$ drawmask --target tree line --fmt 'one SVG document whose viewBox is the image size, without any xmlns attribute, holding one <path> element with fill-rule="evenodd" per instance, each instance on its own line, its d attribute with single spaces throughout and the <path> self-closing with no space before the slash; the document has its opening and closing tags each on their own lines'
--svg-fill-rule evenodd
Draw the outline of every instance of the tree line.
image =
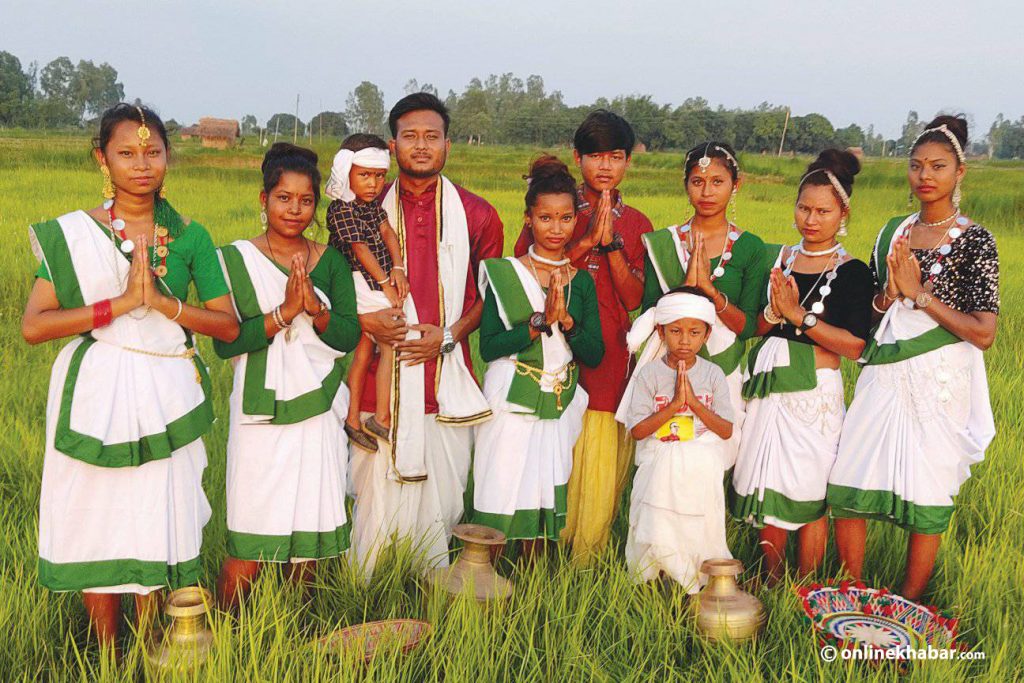
<svg viewBox="0 0 1024 683">
<path fill-rule="evenodd" d="M 752 109 L 713 107 L 703 98 L 691 97 L 676 105 L 659 103 L 647 94 L 600 98 L 591 104 L 569 106 L 560 91 L 547 89 L 542 76 L 532 75 L 524 80 L 511 73 L 472 79 L 460 94 L 450 89 L 444 99 L 452 115 L 450 134 L 454 140 L 472 144 L 526 144 L 549 147 L 569 145 L 576 127 L 589 111 L 599 106 L 615 111 L 631 122 L 639 140 L 648 150 L 685 149 L 705 139 L 729 140 L 739 151 L 768 153 L 787 152 L 810 154 L 829 146 L 861 147 L 866 155 L 903 155 L 923 128 L 925 119 L 910 110 L 898 138 L 888 140 L 869 125 L 865 128 L 854 122 L 839 128 L 818 112 L 792 117 L 787 107 L 764 102 Z M 124 89 L 113 66 L 59 57 L 41 68 L 33 62 L 24 69 L 16 56 L 0 50 L 0 127 L 55 128 L 89 127 L 105 108 L 124 99 Z M 347 96 L 345 111 L 323 111 L 304 122 L 292 113 L 279 112 L 262 124 L 254 114 L 245 114 L 240 121 L 243 135 L 259 135 L 262 139 L 323 136 L 340 137 L 358 131 L 387 135 L 387 108 L 383 91 L 370 81 L 363 81 Z M 975 136 L 970 153 L 1004 159 L 1024 158 L 1024 116 L 1014 121 L 1000 114 L 985 136 Z M 435 86 L 412 79 L 404 86 L 405 93 L 424 91 L 439 94 Z M 172 119 L 167 122 L 172 131 L 178 124 Z"/>
</svg>

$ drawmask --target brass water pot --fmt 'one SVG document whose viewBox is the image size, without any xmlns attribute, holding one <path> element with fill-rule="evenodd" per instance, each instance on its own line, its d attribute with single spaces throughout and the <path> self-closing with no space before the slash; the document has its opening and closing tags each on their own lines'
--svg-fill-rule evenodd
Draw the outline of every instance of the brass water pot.
<svg viewBox="0 0 1024 683">
<path fill-rule="evenodd" d="M 743 563 L 737 559 L 709 559 L 702 563 L 700 571 L 709 577 L 708 583 L 696 598 L 697 627 L 707 636 L 713 639 L 745 640 L 756 636 L 766 620 L 766 616 L 762 603 L 752 595 L 740 589 L 735 579 L 743 570 Z"/>
<path fill-rule="evenodd" d="M 476 524 L 462 524 L 454 526 L 453 535 L 463 542 L 463 549 L 453 566 L 432 570 L 427 579 L 434 585 L 452 594 L 470 593 L 477 601 L 486 601 L 508 597 L 512 592 L 513 586 L 509 580 L 497 574 L 491 562 L 491 547 L 504 545 L 507 541 L 505 535 L 496 529 Z"/>
<path fill-rule="evenodd" d="M 165 604 L 164 613 L 171 618 L 171 624 L 160 640 L 152 645 L 148 653 L 149 662 L 162 669 L 191 669 L 205 661 L 209 654 L 214 638 L 208 622 L 209 609 L 213 602 L 211 592 L 199 587 L 193 586 L 179 589 L 171 592 Z"/>
</svg>

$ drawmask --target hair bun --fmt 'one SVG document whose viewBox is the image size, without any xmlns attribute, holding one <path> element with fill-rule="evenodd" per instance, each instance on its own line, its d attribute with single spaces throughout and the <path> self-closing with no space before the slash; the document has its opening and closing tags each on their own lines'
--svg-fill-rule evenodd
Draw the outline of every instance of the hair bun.
<svg viewBox="0 0 1024 683">
<path fill-rule="evenodd" d="M 265 155 L 260 168 L 265 172 L 268 166 L 284 159 L 295 158 L 300 159 L 314 166 L 318 165 L 318 156 L 314 151 L 286 142 L 277 142 L 272 145 Z"/>
<path fill-rule="evenodd" d="M 568 166 L 556 156 L 548 154 L 544 154 L 534 160 L 531 165 L 530 172 L 526 178 L 532 182 L 557 177 L 569 177 L 571 180 L 571 175 Z"/>
<path fill-rule="evenodd" d="M 845 185 L 852 185 L 854 178 L 859 172 L 861 168 L 860 162 L 855 155 L 848 151 L 834 148 L 829 148 L 821 152 L 812 164 L 808 167 L 808 171 L 823 169 L 831 172 Z"/>
<path fill-rule="evenodd" d="M 942 115 L 938 116 L 926 125 L 925 129 L 937 128 L 943 125 L 955 136 L 960 144 L 962 149 L 966 151 L 968 139 L 968 122 L 966 118 L 962 113 L 957 115 Z"/>
</svg>

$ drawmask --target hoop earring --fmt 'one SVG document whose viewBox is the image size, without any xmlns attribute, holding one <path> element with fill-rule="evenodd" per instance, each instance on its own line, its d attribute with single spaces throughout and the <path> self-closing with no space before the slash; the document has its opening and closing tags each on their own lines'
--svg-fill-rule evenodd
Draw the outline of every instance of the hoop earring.
<svg viewBox="0 0 1024 683">
<path fill-rule="evenodd" d="M 263 229 L 266 230 L 268 225 L 268 219 L 267 214 L 265 208 L 262 208 L 259 214 L 260 223 Z"/>
<path fill-rule="evenodd" d="M 961 180 L 957 180 L 951 199 L 955 209 L 959 211 L 960 206 L 962 199 Z"/>
<path fill-rule="evenodd" d="M 837 232 L 837 236 L 844 237 L 848 234 L 847 225 L 847 220 L 845 217 L 841 219 L 840 226 Z"/>
<path fill-rule="evenodd" d="M 102 196 L 106 199 L 114 199 L 116 192 L 112 182 L 109 169 L 105 163 L 100 168 L 103 177 Z"/>
<path fill-rule="evenodd" d="M 732 191 L 730 200 L 729 204 L 731 209 L 732 221 L 731 221 L 733 225 L 737 225 L 737 211 L 736 204 L 737 190 L 734 188 Z"/>
</svg>

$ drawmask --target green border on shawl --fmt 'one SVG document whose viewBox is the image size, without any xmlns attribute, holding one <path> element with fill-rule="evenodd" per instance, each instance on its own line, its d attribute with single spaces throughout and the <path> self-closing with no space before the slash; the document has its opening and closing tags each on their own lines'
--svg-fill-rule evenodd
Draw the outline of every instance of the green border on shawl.
<svg viewBox="0 0 1024 683">
<path fill-rule="evenodd" d="M 911 532 L 923 534 L 941 534 L 948 529 L 954 507 L 921 505 L 906 501 L 891 491 L 885 490 L 865 490 L 830 483 L 827 488 L 826 500 L 831 509 L 833 518 L 863 518 L 891 522 Z"/>
<path fill-rule="evenodd" d="M 884 287 L 887 279 L 887 266 L 886 257 L 891 246 L 892 238 L 895 232 L 899 227 L 911 214 L 899 216 L 891 218 L 881 230 L 878 235 L 874 249 L 875 263 L 879 285 Z"/>
<path fill-rule="evenodd" d="M 54 287 L 58 301 L 62 309 L 68 310 L 84 306 L 85 302 L 62 227 L 57 218 L 30 226 L 41 251 Z"/>
<path fill-rule="evenodd" d="M 293 558 L 312 559 L 321 559 L 339 556 L 350 547 L 351 526 L 349 521 L 333 530 L 317 532 L 313 531 L 294 531 L 289 535 L 267 535 L 239 532 L 227 530 L 227 553 L 232 557 L 243 560 L 281 562 L 286 562 Z"/>
<path fill-rule="evenodd" d="M 814 501 L 797 501 L 771 489 L 763 490 L 764 500 L 759 500 L 759 492 L 755 491 L 745 496 L 739 494 L 731 485 L 729 491 L 729 512 L 738 521 L 748 523 L 752 522 L 757 528 L 764 527 L 764 516 L 770 516 L 783 521 L 795 524 L 805 524 L 818 520 L 826 514 L 827 507 L 825 499 Z"/>
<path fill-rule="evenodd" d="M 191 359 L 200 376 L 204 397 L 203 402 L 185 414 L 167 424 L 164 431 L 143 436 L 137 440 L 113 444 L 104 444 L 101 439 L 72 430 L 70 423 L 73 397 L 82 362 L 86 353 L 96 341 L 86 336 L 72 354 L 61 397 L 61 405 L 55 432 L 54 448 L 70 457 L 99 467 L 131 467 L 171 457 L 172 452 L 189 444 L 202 437 L 214 421 L 214 415 L 211 398 L 211 382 L 207 371 L 198 354 Z"/>
<path fill-rule="evenodd" d="M 500 530 L 505 534 L 508 540 L 528 540 L 542 538 L 553 541 L 558 541 L 562 530 L 565 526 L 567 513 L 567 484 L 554 487 L 555 500 L 553 509 L 546 508 L 517 510 L 511 515 L 482 512 L 474 509 L 470 516 L 472 522 Z"/>
<path fill-rule="evenodd" d="M 652 263 L 656 267 L 656 271 L 666 283 L 668 289 L 663 289 L 663 293 L 681 285 L 685 280 L 685 274 L 679 261 L 672 232 L 675 228 L 665 228 L 645 233 L 641 235 Z"/>
<path fill-rule="evenodd" d="M 53 591 L 79 591 L 95 588 L 118 586 L 126 584 L 136 584 L 147 587 L 164 586 L 174 589 L 197 584 L 200 576 L 201 561 L 198 557 L 171 565 L 161 561 L 148 561 L 133 559 L 120 559 L 64 563 L 51 562 L 42 558 L 38 558 L 38 576 L 40 584 Z"/>
<path fill-rule="evenodd" d="M 871 338 L 862 354 L 860 362 L 865 365 L 879 365 L 895 363 L 915 357 L 961 341 L 961 339 L 946 329 L 938 326 L 916 337 L 885 344 L 879 344 L 874 337 Z M 892 305 L 902 305 L 897 302 Z"/>
<path fill-rule="evenodd" d="M 509 402 L 527 409 L 540 419 L 558 419 L 574 398 L 579 374 L 578 368 L 574 363 L 568 370 L 566 382 L 560 398 L 562 410 L 558 408 L 559 400 L 553 392 L 542 391 L 538 382 L 526 375 L 515 372 L 506 398 Z M 519 276 L 512 262 L 504 258 L 496 258 L 483 261 L 491 291 L 495 294 L 511 325 L 515 326 L 529 320 L 534 312 Z M 535 368 L 543 368 L 544 362 L 542 341 L 539 335 L 527 348 L 516 354 L 516 359 L 520 362 Z"/>
<path fill-rule="evenodd" d="M 321 386 L 306 393 L 286 400 L 278 400 L 274 391 L 266 387 L 267 360 L 269 349 L 265 348 L 248 353 L 243 383 L 242 404 L 244 415 L 271 416 L 269 424 L 278 425 L 295 424 L 324 413 L 330 410 L 343 379 L 342 359 L 336 359 L 334 366 L 321 382 Z M 220 248 L 230 283 L 232 296 L 242 320 L 263 316 L 256 293 L 242 255 L 234 245 L 227 245 Z"/>
<path fill-rule="evenodd" d="M 702 347 L 698 353 L 699 356 L 717 365 L 727 377 L 739 367 L 742 360 L 746 345 L 745 341 L 738 338 L 731 345 L 717 354 L 711 355 L 707 350 L 706 345 Z"/>
<path fill-rule="evenodd" d="M 799 392 L 814 389 L 817 385 L 814 350 L 813 345 L 787 340 L 790 365 L 776 367 L 766 372 L 753 373 L 757 358 L 764 345 L 770 337 L 763 337 L 750 351 L 747 358 L 747 370 L 752 374 L 742 385 L 742 399 L 747 400 L 755 398 L 764 398 L 770 394 Z"/>
</svg>

